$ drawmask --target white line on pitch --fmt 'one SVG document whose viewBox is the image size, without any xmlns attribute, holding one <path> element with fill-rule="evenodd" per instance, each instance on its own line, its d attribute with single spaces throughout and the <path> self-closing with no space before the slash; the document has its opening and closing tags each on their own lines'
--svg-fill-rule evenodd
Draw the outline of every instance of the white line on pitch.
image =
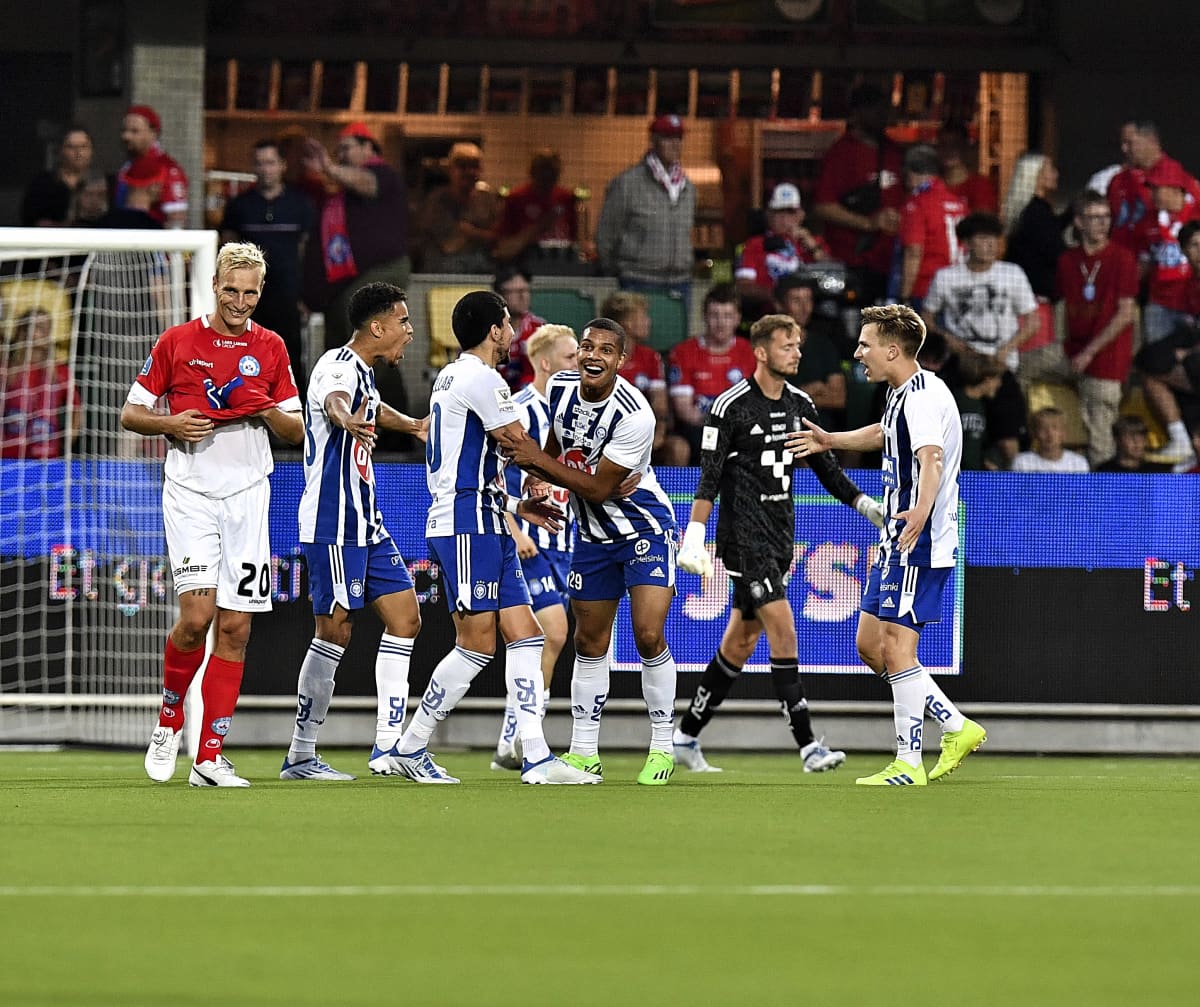
<svg viewBox="0 0 1200 1007">
<path fill-rule="evenodd" d="M 667 885 L 600 885 L 578 884 L 542 885 L 296 885 L 292 886 L 238 885 L 194 886 L 172 885 L 0 885 L 0 898 L 23 897 L 191 897 L 216 898 L 367 897 L 516 897 L 607 896 L 630 897 L 835 897 L 856 896 L 877 897 L 944 896 L 1040 898 L 1051 897 L 1200 897 L 1200 885 L 964 885 L 960 886 L 828 885 L 754 885 L 732 886 Z"/>
</svg>

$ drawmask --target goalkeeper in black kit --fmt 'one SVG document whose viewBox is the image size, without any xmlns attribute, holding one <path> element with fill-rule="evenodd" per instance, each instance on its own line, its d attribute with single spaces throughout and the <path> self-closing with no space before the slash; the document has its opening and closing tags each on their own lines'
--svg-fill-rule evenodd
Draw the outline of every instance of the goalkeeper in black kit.
<svg viewBox="0 0 1200 1007">
<path fill-rule="evenodd" d="M 802 418 L 817 422 L 819 414 L 809 395 L 787 382 L 797 373 L 801 357 L 799 325 L 788 315 L 771 314 L 752 324 L 750 339 L 757 363 L 755 372 L 715 398 L 705 422 L 701 442 L 701 474 L 677 562 L 681 570 L 712 576 L 713 562 L 705 546 L 706 523 L 719 494 L 721 501 L 715 548 L 733 582 L 732 610 L 720 646 L 707 668 L 674 737 L 675 762 L 693 771 L 720 771 L 707 763 L 697 738 L 722 703 L 765 630 L 769 642 L 772 683 L 801 754 L 805 773 L 837 769 L 846 753 L 828 748 L 814 735 L 798 669 L 797 633 L 786 591 L 794 552 L 795 513 L 791 477 L 794 458 L 782 445 L 789 431 L 802 429 Z M 881 527 L 883 508 L 850 481 L 831 451 L 809 457 L 810 466 L 829 493 Z"/>
</svg>

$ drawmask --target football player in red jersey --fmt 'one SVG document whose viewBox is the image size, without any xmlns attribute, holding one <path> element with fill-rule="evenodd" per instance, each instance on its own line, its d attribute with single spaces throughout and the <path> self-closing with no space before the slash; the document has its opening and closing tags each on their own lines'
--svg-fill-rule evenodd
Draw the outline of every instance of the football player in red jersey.
<svg viewBox="0 0 1200 1007">
<path fill-rule="evenodd" d="M 269 475 L 274 466 L 267 431 L 293 445 L 303 439 L 302 409 L 282 338 L 250 320 L 263 286 L 267 266 L 260 248 L 252 244 L 228 243 L 219 251 L 213 285 L 218 305 L 213 313 L 167 330 L 158 340 L 129 393 L 120 417 L 124 428 L 146 436 L 166 435 L 170 443 L 164 468 L 163 511 L 167 545 L 181 612 L 165 643 L 163 705 L 144 762 L 150 778 L 163 783 L 172 777 L 182 736 L 184 696 L 205 659 L 204 643 L 211 625 L 215 627 L 215 643 L 202 681 L 203 713 L 199 752 L 188 781 L 195 786 L 248 787 L 221 752 L 239 693 L 252 613 L 270 610 Z M 167 412 L 154 410 L 160 399 L 165 400 Z"/>
</svg>

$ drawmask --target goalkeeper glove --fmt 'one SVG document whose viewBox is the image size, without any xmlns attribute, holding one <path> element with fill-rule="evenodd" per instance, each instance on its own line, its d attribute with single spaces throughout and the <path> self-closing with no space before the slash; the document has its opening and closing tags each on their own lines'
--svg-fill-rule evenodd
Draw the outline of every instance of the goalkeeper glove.
<svg viewBox="0 0 1200 1007">
<path fill-rule="evenodd" d="M 713 575 L 713 562 L 705 546 L 705 523 L 692 520 L 688 525 L 683 537 L 681 548 L 677 557 L 677 567 L 688 572 L 707 577 Z"/>
<path fill-rule="evenodd" d="M 882 529 L 884 524 L 884 513 L 883 506 L 865 493 L 860 495 L 854 505 L 856 510 L 878 528 Z"/>
</svg>

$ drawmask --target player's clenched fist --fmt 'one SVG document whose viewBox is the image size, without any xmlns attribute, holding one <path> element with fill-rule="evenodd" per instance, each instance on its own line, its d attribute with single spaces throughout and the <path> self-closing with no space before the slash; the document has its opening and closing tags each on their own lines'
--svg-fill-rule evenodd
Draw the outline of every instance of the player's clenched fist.
<svg viewBox="0 0 1200 1007">
<path fill-rule="evenodd" d="M 172 434 L 177 440 L 194 443 L 202 440 L 212 433 L 214 426 L 213 421 L 196 409 L 188 409 L 173 417 L 175 422 Z"/>
<path fill-rule="evenodd" d="M 677 557 L 677 564 L 680 569 L 706 577 L 713 575 L 713 562 L 705 546 L 705 524 L 698 521 L 690 522 L 684 534 L 680 550 Z"/>
</svg>

